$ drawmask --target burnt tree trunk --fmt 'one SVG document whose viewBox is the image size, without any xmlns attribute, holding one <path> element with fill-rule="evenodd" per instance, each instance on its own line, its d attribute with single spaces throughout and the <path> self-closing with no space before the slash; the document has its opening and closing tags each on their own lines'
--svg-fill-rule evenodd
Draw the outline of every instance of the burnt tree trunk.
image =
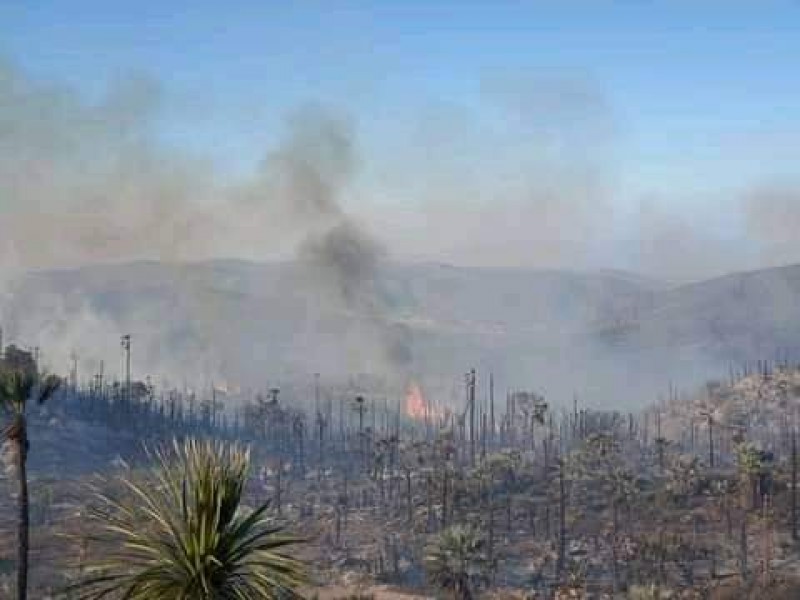
<svg viewBox="0 0 800 600">
<path fill-rule="evenodd" d="M 447 512 L 448 480 L 448 475 L 446 469 L 443 469 L 442 484 L 442 495 L 441 499 L 442 505 L 441 524 L 441 528 L 444 529 L 447 527 Z"/>
<path fill-rule="evenodd" d="M 747 528 L 747 516 L 745 513 L 742 519 L 740 533 L 740 572 L 742 580 L 746 582 L 748 579 L 748 551 Z"/>
<path fill-rule="evenodd" d="M 791 483 L 792 487 L 791 492 L 791 516 L 792 538 L 794 541 L 798 540 L 798 525 L 797 502 L 797 450 L 796 429 L 793 428 L 791 442 L 791 456 L 792 464 Z"/>
<path fill-rule="evenodd" d="M 29 536 L 29 498 L 27 476 L 27 461 L 28 443 L 26 422 L 24 415 L 18 415 L 7 438 L 13 443 L 17 461 L 18 491 L 18 528 L 17 532 L 18 544 L 17 575 L 17 600 L 26 600 L 27 596 L 28 582 Z"/>
<path fill-rule="evenodd" d="M 714 460 L 715 459 L 714 454 L 713 424 L 712 417 L 711 419 L 710 415 L 707 422 L 708 426 L 709 450 L 709 466 L 713 469 L 715 465 Z"/>
<path fill-rule="evenodd" d="M 413 524 L 413 507 L 412 488 L 412 484 L 411 471 L 406 471 L 406 484 L 407 506 L 407 520 L 409 524 Z"/>
<path fill-rule="evenodd" d="M 559 579 L 561 578 L 566 567 L 566 498 L 564 466 L 563 461 L 560 461 L 559 468 L 559 525 L 558 558 L 558 566 L 557 570 Z"/>
<path fill-rule="evenodd" d="M 612 578 L 612 597 L 618 593 L 619 582 L 618 565 L 617 540 L 618 536 L 619 525 L 618 504 L 615 498 L 612 502 L 612 519 L 611 558 L 612 562 L 611 566 Z"/>
</svg>

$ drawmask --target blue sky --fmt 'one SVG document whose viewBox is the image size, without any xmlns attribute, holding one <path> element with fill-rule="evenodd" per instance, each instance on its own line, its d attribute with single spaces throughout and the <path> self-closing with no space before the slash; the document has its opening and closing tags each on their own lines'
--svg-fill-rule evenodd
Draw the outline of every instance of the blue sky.
<svg viewBox="0 0 800 600">
<path fill-rule="evenodd" d="M 211 158 L 233 173 L 250 170 L 279 136 L 284 115 L 300 104 L 316 102 L 343 110 L 356 120 L 364 164 L 364 188 L 376 198 L 415 206 L 415 186 L 402 183 L 415 173 L 434 182 L 443 172 L 486 168 L 490 175 L 519 168 L 505 159 L 515 151 L 535 154 L 540 129 L 514 128 L 540 87 L 578 94 L 578 105 L 554 117 L 559 126 L 579 133 L 552 151 L 601 168 L 612 184 L 617 206 L 636 206 L 642 196 L 663 204 L 700 207 L 719 204 L 748 186 L 794 178 L 798 175 L 800 135 L 800 8 L 798 1 L 533 2 L 446 1 L 365 2 L 173 1 L 28 0 L 0 4 L 0 52 L 36 78 L 67 82 L 89 98 L 100 96 L 110 82 L 133 72 L 153 76 L 163 87 L 164 100 L 158 121 L 159 135 L 174 145 Z M 452 155 L 427 162 L 419 157 L 418 145 L 429 136 L 447 139 L 442 149 Z M 535 111 L 553 110 L 546 97 Z M 580 128 L 588 118 L 590 134 Z"/>
<path fill-rule="evenodd" d="M 800 50 L 800 2 L 603 2 L 599 1 L 569 2 L 279 2 L 247 1 L 225 3 L 196 0 L 113 2 L 76 0 L 50 1 L 6 2 L 0 12 L 0 48 L 35 75 L 71 81 L 91 95 L 120 73 L 145 71 L 162 81 L 176 108 L 165 126 L 210 152 L 222 137 L 234 146 L 259 142 L 289 108 L 306 101 L 331 102 L 358 115 L 366 129 L 374 121 L 409 118 L 427 102 L 477 103 L 482 80 L 493 76 L 586 78 L 606 93 L 624 126 L 625 142 L 642 163 L 657 172 L 656 162 L 675 162 L 676 169 L 688 157 L 679 137 L 687 136 L 703 159 L 718 153 L 703 147 L 703 141 L 739 135 L 760 135 L 766 145 L 783 130 L 800 128 L 800 75 L 796 72 Z M 191 112 L 182 120 L 188 102 L 207 115 L 200 128 Z M 725 149 L 735 159 L 736 148 Z"/>
</svg>

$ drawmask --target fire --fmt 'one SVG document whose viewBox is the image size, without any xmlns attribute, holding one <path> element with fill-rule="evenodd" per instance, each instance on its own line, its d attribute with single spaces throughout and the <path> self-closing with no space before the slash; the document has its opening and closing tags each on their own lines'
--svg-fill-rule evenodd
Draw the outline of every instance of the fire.
<svg viewBox="0 0 800 600">
<path fill-rule="evenodd" d="M 412 381 L 407 388 L 405 402 L 405 409 L 406 415 L 415 420 L 421 420 L 426 418 L 426 416 L 431 416 L 429 407 L 418 384 Z"/>
</svg>

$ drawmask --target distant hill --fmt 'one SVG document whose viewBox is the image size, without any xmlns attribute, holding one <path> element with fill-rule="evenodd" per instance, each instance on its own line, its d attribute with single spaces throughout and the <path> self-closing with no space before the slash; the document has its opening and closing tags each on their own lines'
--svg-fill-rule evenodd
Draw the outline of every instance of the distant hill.
<svg viewBox="0 0 800 600">
<path fill-rule="evenodd" d="M 775 356 L 778 352 L 800 354 L 800 266 L 733 275 L 690 285 L 673 287 L 623 272 L 584 273 L 548 270 L 469 268 L 432 264 L 384 264 L 379 270 L 379 307 L 364 313 L 332 300 L 331 292 L 304 263 L 252 263 L 233 259 L 186 264 L 144 262 L 29 273 L 7 284 L 2 303 L 2 323 L 8 339 L 41 347 L 45 361 L 58 371 L 67 371 L 72 351 L 79 353 L 84 376 L 99 369 L 100 358 L 109 377 L 119 373 L 119 335 L 133 334 L 133 360 L 136 372 L 189 380 L 243 382 L 254 386 L 273 380 L 308 379 L 316 371 L 330 377 L 362 372 L 382 372 L 388 365 L 377 360 L 386 330 L 408 347 L 409 360 L 391 367 L 401 378 L 414 377 L 450 383 L 451 393 L 457 398 L 462 372 L 471 366 L 494 371 L 505 386 L 531 386 L 566 399 L 575 391 L 598 403 L 634 401 L 638 394 L 653 394 L 671 381 L 688 382 L 719 374 L 727 362 Z"/>
<path fill-rule="evenodd" d="M 613 317 L 597 324 L 595 333 L 618 345 L 637 349 L 658 347 L 679 349 L 691 347 L 724 360 L 741 361 L 785 357 L 800 358 L 800 265 L 733 274 L 710 280 L 644 294 L 633 304 L 620 311 Z"/>
</svg>

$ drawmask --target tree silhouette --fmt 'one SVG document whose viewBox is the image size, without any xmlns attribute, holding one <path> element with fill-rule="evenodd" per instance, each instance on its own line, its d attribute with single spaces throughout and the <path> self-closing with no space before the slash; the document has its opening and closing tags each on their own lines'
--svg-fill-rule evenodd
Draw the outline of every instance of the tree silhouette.
<svg viewBox="0 0 800 600">
<path fill-rule="evenodd" d="M 62 381 L 54 375 L 40 375 L 35 360 L 30 353 L 18 350 L 11 346 L 6 351 L 5 357 L 0 363 L 0 407 L 10 415 L 10 421 L 2 431 L 2 438 L 10 447 L 18 482 L 18 550 L 17 573 L 17 599 L 23 600 L 27 599 L 29 543 L 29 516 L 30 512 L 27 473 L 27 462 L 29 447 L 27 411 L 31 401 L 40 405 L 52 397 Z"/>
</svg>

